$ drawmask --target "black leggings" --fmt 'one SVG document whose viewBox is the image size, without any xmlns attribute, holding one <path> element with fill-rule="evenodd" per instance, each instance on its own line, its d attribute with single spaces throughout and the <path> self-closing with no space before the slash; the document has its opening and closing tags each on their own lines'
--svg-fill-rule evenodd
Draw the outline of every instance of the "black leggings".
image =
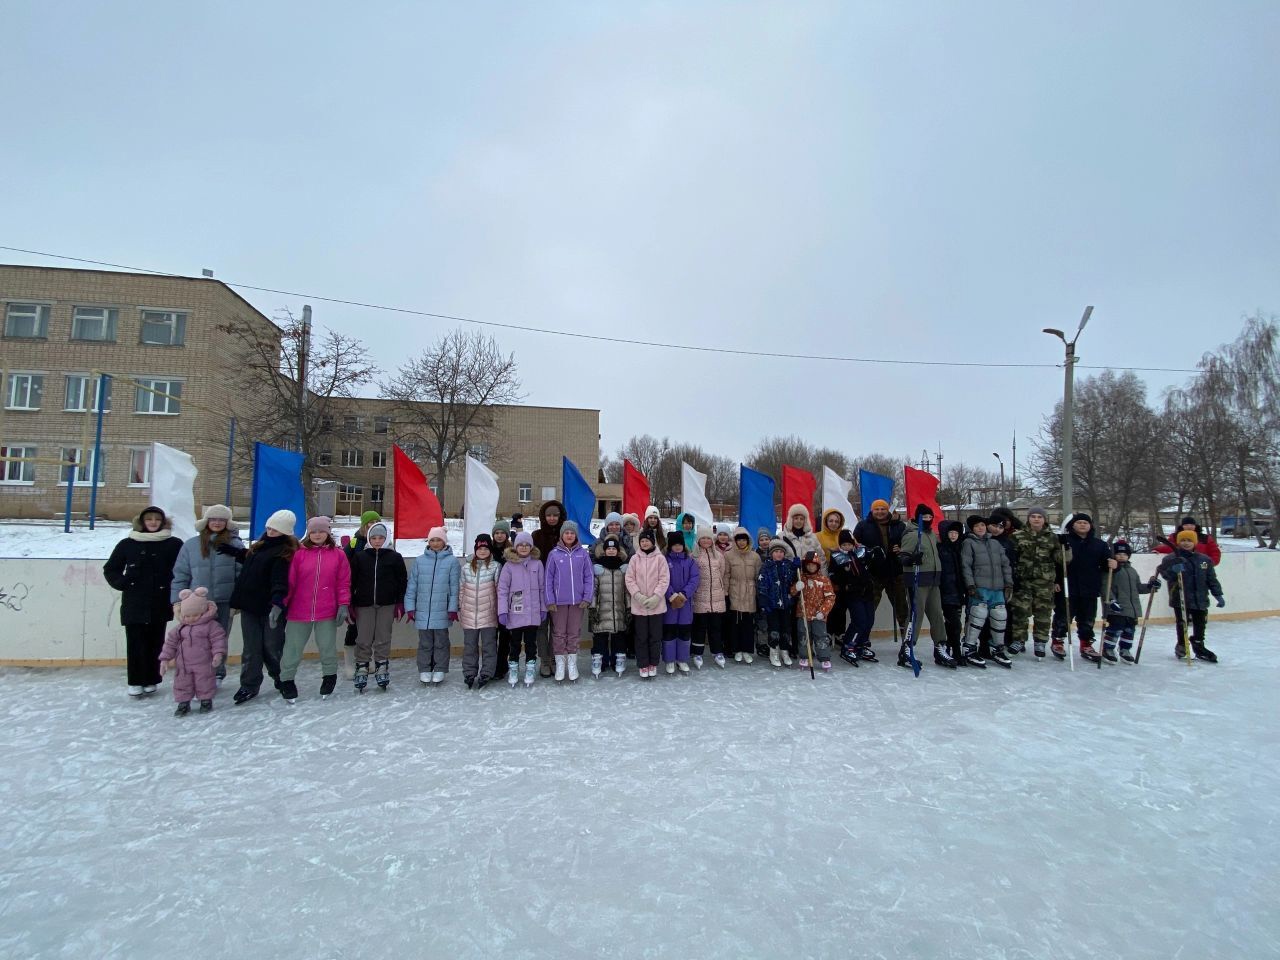
<svg viewBox="0 0 1280 960">
<path fill-rule="evenodd" d="M 691 652 L 695 656 L 703 655 L 705 646 L 709 644 L 713 655 L 720 655 L 724 653 L 722 634 L 722 629 L 724 617 L 723 613 L 707 612 L 709 613 L 695 613 L 693 618 Z"/>
<path fill-rule="evenodd" d="M 537 662 L 537 644 L 538 626 L 528 626 L 509 630 L 510 642 L 508 658 L 518 662 L 522 643 L 527 663 Z"/>
</svg>

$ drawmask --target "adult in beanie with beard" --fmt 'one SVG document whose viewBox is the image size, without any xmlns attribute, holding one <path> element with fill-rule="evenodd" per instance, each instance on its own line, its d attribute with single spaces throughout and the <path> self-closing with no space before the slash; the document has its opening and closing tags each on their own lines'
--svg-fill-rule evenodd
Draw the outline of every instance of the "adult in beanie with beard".
<svg viewBox="0 0 1280 960">
<path fill-rule="evenodd" d="M 173 535 L 171 521 L 158 506 L 149 506 L 134 520 L 131 532 L 117 544 L 103 568 L 104 577 L 111 587 L 121 592 L 120 617 L 126 632 L 128 693 L 132 698 L 155 692 L 160 680 L 159 655 L 164 643 L 166 624 L 174 617 L 169 592 L 177 557 L 183 545 L 181 539 Z"/>
<path fill-rule="evenodd" d="M 872 578 L 873 610 L 878 610 L 883 594 L 888 593 L 899 628 L 905 632 L 908 615 L 908 606 L 899 556 L 902 539 L 906 532 L 906 525 L 891 514 L 888 502 L 878 498 L 871 504 L 871 516 L 860 521 L 854 529 L 854 536 L 868 551 L 867 559 Z"/>
<path fill-rule="evenodd" d="M 940 589 L 942 568 L 937 539 L 933 531 L 934 516 L 931 508 L 922 503 L 917 505 L 915 513 L 916 525 L 908 528 L 902 537 L 900 558 L 903 566 L 903 576 L 909 589 L 913 589 L 915 628 L 918 635 L 922 613 L 928 618 L 935 665 L 954 668 L 958 665 L 949 652 Z M 904 638 L 898 660 L 899 666 L 910 666 Z"/>
</svg>

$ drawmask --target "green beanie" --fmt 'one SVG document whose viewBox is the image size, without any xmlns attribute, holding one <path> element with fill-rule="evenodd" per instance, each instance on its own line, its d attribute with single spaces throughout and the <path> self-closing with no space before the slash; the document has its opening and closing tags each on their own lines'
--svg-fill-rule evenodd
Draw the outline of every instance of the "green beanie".
<svg viewBox="0 0 1280 960">
<path fill-rule="evenodd" d="M 376 510 L 368 510 L 361 514 L 360 520 L 361 522 L 361 526 L 364 526 L 381 521 L 381 516 Z"/>
</svg>

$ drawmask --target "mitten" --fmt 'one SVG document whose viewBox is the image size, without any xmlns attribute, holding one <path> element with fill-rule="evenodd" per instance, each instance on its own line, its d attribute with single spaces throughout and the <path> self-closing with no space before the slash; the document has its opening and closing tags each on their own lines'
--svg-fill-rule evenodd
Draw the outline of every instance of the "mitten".
<svg viewBox="0 0 1280 960">
<path fill-rule="evenodd" d="M 403 604 L 396 604 L 393 613 L 393 618 L 398 621 L 404 618 L 405 614 L 405 609 Z"/>
<path fill-rule="evenodd" d="M 1219 609 L 1225 607 L 1225 597 L 1219 596 L 1216 601 L 1216 605 Z"/>
<path fill-rule="evenodd" d="M 279 627 L 284 610 L 280 605 L 274 605 L 268 615 L 268 623 L 270 628 L 275 629 Z"/>
<path fill-rule="evenodd" d="M 345 604 L 339 604 L 335 618 L 336 623 L 343 623 L 348 621 L 348 606 Z"/>
<path fill-rule="evenodd" d="M 448 618 L 450 623 L 456 622 L 458 619 L 458 613 L 455 611 L 449 611 Z"/>
<path fill-rule="evenodd" d="M 159 671 L 162 678 L 166 675 L 170 661 L 161 660 L 159 666 Z"/>
<path fill-rule="evenodd" d="M 411 610 L 407 610 L 405 616 L 406 622 L 415 622 L 415 612 Z"/>
</svg>

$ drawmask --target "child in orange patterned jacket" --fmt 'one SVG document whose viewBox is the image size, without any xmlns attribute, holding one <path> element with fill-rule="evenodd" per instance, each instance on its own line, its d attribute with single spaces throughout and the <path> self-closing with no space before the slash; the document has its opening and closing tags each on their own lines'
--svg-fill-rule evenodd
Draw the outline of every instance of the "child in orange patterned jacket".
<svg viewBox="0 0 1280 960">
<path fill-rule="evenodd" d="M 805 626 L 801 624 L 799 648 L 799 666 L 806 669 L 809 665 L 810 650 L 825 672 L 831 669 L 831 646 L 826 627 L 826 618 L 835 604 L 835 592 L 828 578 L 821 573 L 822 553 L 811 550 L 804 555 L 798 581 L 792 588 L 792 593 L 798 595 L 795 610 L 796 616 L 807 622 L 808 642 L 805 638 Z"/>
</svg>

